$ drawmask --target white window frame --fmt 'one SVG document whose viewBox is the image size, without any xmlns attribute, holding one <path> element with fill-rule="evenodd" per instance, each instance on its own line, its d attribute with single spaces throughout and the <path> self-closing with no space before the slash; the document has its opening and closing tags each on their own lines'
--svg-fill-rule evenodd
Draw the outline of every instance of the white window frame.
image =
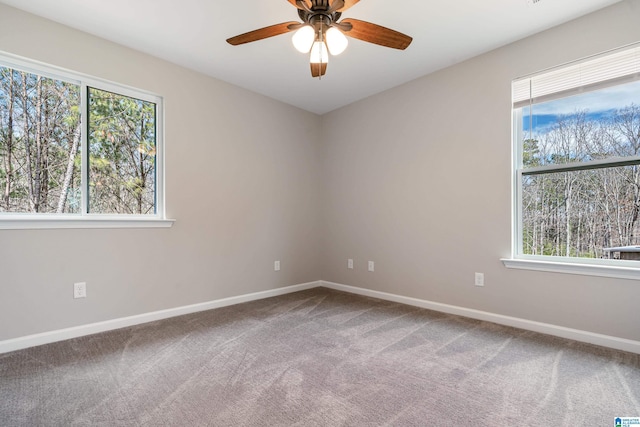
<svg viewBox="0 0 640 427">
<path fill-rule="evenodd" d="M 73 228 L 162 228 L 171 227 L 175 220 L 166 218 L 165 207 L 164 117 L 163 98 L 159 95 L 146 91 L 79 73 L 0 51 L 0 66 L 11 68 L 74 84 L 80 87 L 80 102 L 81 120 L 83 124 L 81 135 L 82 171 L 82 207 L 80 213 L 55 214 L 49 213 L 0 213 L 0 229 L 42 229 Z M 156 146 L 155 213 L 142 215 L 88 213 L 87 197 L 88 181 L 88 131 L 87 102 L 88 88 L 94 88 L 154 103 L 156 107 Z"/>
<path fill-rule="evenodd" d="M 511 257 L 502 259 L 503 264 L 508 268 L 638 280 L 640 279 L 640 261 L 632 261 L 523 254 L 522 227 L 522 178 L 524 174 L 557 172 L 604 167 L 622 166 L 631 162 L 640 164 L 640 157 L 612 158 L 588 162 L 568 164 L 556 164 L 524 169 L 522 163 L 522 107 L 545 101 L 564 98 L 580 93 L 640 80 L 640 42 L 610 51 L 514 80 L 512 86 L 513 103 L 512 108 L 512 232 Z M 607 61 L 615 61 L 615 67 L 605 75 L 601 74 L 598 65 Z M 556 86 L 555 76 L 561 76 L 562 84 Z M 537 80 L 538 84 L 535 93 L 532 82 Z M 568 73 L 572 78 L 564 78 Z"/>
</svg>

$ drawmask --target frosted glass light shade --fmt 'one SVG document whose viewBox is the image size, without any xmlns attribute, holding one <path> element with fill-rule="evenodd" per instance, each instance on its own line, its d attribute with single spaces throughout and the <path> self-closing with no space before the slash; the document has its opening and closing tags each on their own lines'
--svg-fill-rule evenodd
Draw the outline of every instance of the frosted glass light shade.
<svg viewBox="0 0 640 427">
<path fill-rule="evenodd" d="M 297 30 L 294 34 L 292 38 L 293 45 L 299 52 L 304 53 L 308 53 L 310 50 L 315 39 L 315 31 L 313 27 L 309 25 L 305 25 Z"/>
<path fill-rule="evenodd" d="M 344 51 L 348 45 L 348 41 L 345 35 L 338 29 L 334 27 L 330 27 L 326 32 L 326 41 L 328 48 L 329 52 L 333 55 L 338 55 Z"/>
<path fill-rule="evenodd" d="M 328 59 L 329 57 L 327 47 L 325 43 L 320 41 L 315 41 L 311 49 L 310 58 L 310 63 L 328 63 Z"/>
</svg>

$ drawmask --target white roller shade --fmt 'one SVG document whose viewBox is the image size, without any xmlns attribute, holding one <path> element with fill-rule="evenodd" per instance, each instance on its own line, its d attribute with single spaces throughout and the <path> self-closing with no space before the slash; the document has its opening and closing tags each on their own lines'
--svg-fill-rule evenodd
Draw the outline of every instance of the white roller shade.
<svg viewBox="0 0 640 427">
<path fill-rule="evenodd" d="M 513 107 L 518 108 L 528 105 L 565 97 L 582 92 L 604 88 L 640 78 L 640 43 L 612 51 L 585 59 L 530 76 L 515 80 L 512 85 Z"/>
</svg>

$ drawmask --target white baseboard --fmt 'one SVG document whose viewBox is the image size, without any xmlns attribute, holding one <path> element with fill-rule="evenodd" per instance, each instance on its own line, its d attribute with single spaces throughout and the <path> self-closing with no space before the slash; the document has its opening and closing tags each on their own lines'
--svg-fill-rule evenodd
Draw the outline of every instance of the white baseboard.
<svg viewBox="0 0 640 427">
<path fill-rule="evenodd" d="M 95 323 L 0 341 L 0 354 L 31 347 L 131 326 L 182 315 L 218 308 L 314 288 L 322 286 L 327 288 L 409 305 L 504 325 L 621 350 L 640 354 L 640 342 L 626 339 L 579 330 L 482 311 L 399 295 L 325 281 L 315 281 L 291 286 L 200 303 Z"/>
<path fill-rule="evenodd" d="M 316 281 L 264 291 L 216 300 L 137 315 L 100 322 L 26 336 L 8 340 L 0 341 L 0 354 L 31 347 L 69 339 L 131 326 L 168 318 L 237 304 L 271 297 L 314 288 L 320 286 L 320 282 Z"/>
<path fill-rule="evenodd" d="M 323 281 L 319 281 L 323 287 L 400 303 L 432 310 L 495 323 L 578 341 L 640 354 L 640 341 L 636 341 L 559 326 L 508 316 L 430 301 L 362 288 Z"/>
</svg>

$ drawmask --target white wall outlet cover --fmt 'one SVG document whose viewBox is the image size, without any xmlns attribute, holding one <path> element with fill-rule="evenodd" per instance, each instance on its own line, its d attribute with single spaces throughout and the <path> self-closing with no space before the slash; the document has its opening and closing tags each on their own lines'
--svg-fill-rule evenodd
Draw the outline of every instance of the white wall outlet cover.
<svg viewBox="0 0 640 427">
<path fill-rule="evenodd" d="M 374 270 L 374 263 L 373 261 L 369 261 L 368 264 L 368 271 L 373 272 Z"/>
<path fill-rule="evenodd" d="M 86 282 L 81 282 L 77 283 L 74 283 L 74 298 L 85 298 L 86 296 Z"/>
<path fill-rule="evenodd" d="M 280 261 L 275 261 L 274 264 L 274 271 L 280 271 Z"/>
<path fill-rule="evenodd" d="M 348 269 L 352 269 L 354 268 L 353 259 L 348 259 L 348 261 L 347 265 Z"/>
</svg>

